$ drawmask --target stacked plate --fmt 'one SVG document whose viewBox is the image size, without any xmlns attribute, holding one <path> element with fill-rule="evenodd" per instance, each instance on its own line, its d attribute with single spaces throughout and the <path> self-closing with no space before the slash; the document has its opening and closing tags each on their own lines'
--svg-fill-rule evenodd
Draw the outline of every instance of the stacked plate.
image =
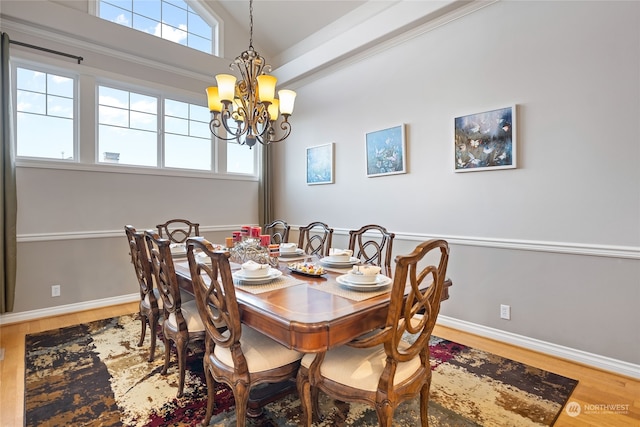
<svg viewBox="0 0 640 427">
<path fill-rule="evenodd" d="M 304 251 L 302 249 L 298 248 L 294 249 L 296 250 L 290 251 L 280 251 L 280 255 L 279 256 L 284 258 L 291 257 L 297 257 L 303 255 L 304 255 Z"/>
<path fill-rule="evenodd" d="M 343 258 L 334 258 L 331 256 L 327 256 L 319 260 L 321 264 L 327 267 L 342 268 L 349 268 L 358 263 L 359 259 L 355 257 L 351 257 L 347 259 Z"/>
<path fill-rule="evenodd" d="M 282 275 L 282 273 L 279 269 L 269 268 L 268 269 L 264 269 L 264 273 L 261 275 L 256 275 L 255 272 L 247 273 L 241 269 L 233 273 L 234 283 L 242 285 L 256 285 L 268 283 Z"/>
<path fill-rule="evenodd" d="M 371 291 L 378 290 L 392 284 L 392 279 L 382 274 L 378 274 L 365 279 L 361 277 L 356 278 L 353 274 L 347 274 L 336 277 L 336 279 L 339 284 L 350 289 L 360 291 Z"/>
</svg>

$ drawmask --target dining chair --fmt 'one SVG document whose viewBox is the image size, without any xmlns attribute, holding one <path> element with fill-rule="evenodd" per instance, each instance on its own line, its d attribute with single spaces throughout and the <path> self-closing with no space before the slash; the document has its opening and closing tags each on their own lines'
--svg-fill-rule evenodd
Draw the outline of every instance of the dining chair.
<svg viewBox="0 0 640 427">
<path fill-rule="evenodd" d="M 310 426 L 313 414 L 318 415 L 318 394 L 320 390 L 333 398 L 345 401 L 356 401 L 374 406 L 380 426 L 391 426 L 395 408 L 403 401 L 419 396 L 421 425 L 428 426 L 427 412 L 431 376 L 429 340 L 439 312 L 449 255 L 449 247 L 445 240 L 431 240 L 418 245 L 411 254 L 397 256 L 393 282 L 390 292 L 390 303 L 385 326 L 349 343 L 321 353 L 304 355 L 297 377 L 297 387 L 303 410 L 303 424 Z M 417 266 L 424 259 L 440 258 L 437 265 Z M 423 310 L 423 315 L 416 315 Z"/>
<path fill-rule="evenodd" d="M 209 425 L 215 404 L 215 382 L 225 383 L 232 389 L 236 407 L 237 426 L 245 426 L 250 389 L 259 384 L 280 382 L 295 378 L 303 354 L 289 349 L 263 334 L 241 323 L 239 307 L 229 262 L 230 252 L 215 251 L 211 243 L 199 236 L 187 239 L 187 256 L 198 309 L 206 330 L 204 365 L 208 394 L 206 415 L 201 425 Z M 201 261 L 201 255 L 196 261 L 195 250 L 205 255 L 206 262 Z M 224 332 L 220 327 L 221 322 L 227 326 Z"/>
<path fill-rule="evenodd" d="M 157 288 L 154 287 L 154 281 L 148 251 L 144 239 L 144 234 L 136 231 L 134 227 L 130 225 L 125 225 L 125 231 L 128 242 L 131 259 L 138 282 L 140 295 L 139 308 L 139 312 L 138 316 L 141 322 L 141 331 L 140 338 L 137 345 L 139 347 L 143 345 L 146 334 L 147 325 L 149 325 L 151 346 L 148 361 L 153 361 L 155 354 L 157 334 L 157 326 L 161 317 L 160 312 L 163 306 L 162 301 Z"/>
<path fill-rule="evenodd" d="M 268 234 L 271 235 L 271 243 L 273 244 L 288 243 L 288 239 L 290 230 L 290 226 L 286 222 L 282 220 L 275 220 L 270 223 L 264 226 L 264 234 Z"/>
<path fill-rule="evenodd" d="M 322 222 L 313 222 L 299 229 L 299 238 L 298 247 L 309 255 L 313 255 L 328 256 L 334 230 L 326 224 Z"/>
<path fill-rule="evenodd" d="M 187 352 L 189 344 L 198 341 L 203 341 L 205 336 L 204 325 L 200 317 L 195 300 L 188 301 L 183 304 L 172 257 L 170 247 L 170 240 L 162 238 L 152 230 L 146 230 L 145 237 L 151 259 L 152 270 L 163 302 L 164 319 L 162 324 L 163 340 L 165 348 L 165 357 L 162 375 L 167 375 L 171 354 L 171 343 L 175 343 L 179 373 L 179 384 L 177 397 L 182 397 L 184 388 Z"/>
<path fill-rule="evenodd" d="M 349 244 L 348 248 L 353 251 L 353 256 L 357 258 L 363 263 L 376 265 L 381 267 L 384 274 L 391 275 L 392 247 L 395 233 L 388 232 L 386 228 L 379 225 L 370 224 L 362 227 L 357 230 L 349 230 Z"/>
<path fill-rule="evenodd" d="M 167 238 L 173 243 L 185 243 L 188 237 L 196 236 L 200 236 L 199 223 L 195 223 L 185 219 L 172 219 L 162 224 L 158 224 L 156 227 L 161 238 Z"/>
</svg>

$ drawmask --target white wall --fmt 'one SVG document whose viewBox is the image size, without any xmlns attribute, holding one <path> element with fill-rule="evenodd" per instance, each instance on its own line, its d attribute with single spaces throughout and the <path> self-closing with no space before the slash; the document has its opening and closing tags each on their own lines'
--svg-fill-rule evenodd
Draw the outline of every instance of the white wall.
<svg viewBox="0 0 640 427">
<path fill-rule="evenodd" d="M 411 251 L 418 240 L 440 235 L 452 243 L 449 274 L 454 283 L 450 299 L 441 307 L 443 316 L 637 364 L 640 363 L 640 312 L 640 178 L 639 157 L 640 77 L 640 4 L 636 2 L 499 2 L 440 27 L 376 51 L 368 57 L 306 81 L 298 90 L 291 138 L 277 149 L 277 216 L 299 226 L 320 219 L 344 233 L 367 223 L 378 223 L 399 234 L 395 254 Z M 518 104 L 518 169 L 462 173 L 453 173 L 453 117 Z M 364 133 L 399 124 L 407 123 L 408 174 L 367 179 L 364 160 Z M 305 147 L 335 142 L 335 185 L 309 186 L 305 184 Z M 512 321 L 499 320 L 500 303 L 512 306 Z"/>
</svg>

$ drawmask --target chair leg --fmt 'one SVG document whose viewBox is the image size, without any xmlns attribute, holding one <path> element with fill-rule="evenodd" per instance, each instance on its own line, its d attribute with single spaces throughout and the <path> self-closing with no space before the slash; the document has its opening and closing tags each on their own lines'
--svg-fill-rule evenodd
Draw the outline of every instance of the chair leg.
<svg viewBox="0 0 640 427">
<path fill-rule="evenodd" d="M 303 415 L 302 422 L 305 427 L 311 426 L 313 413 L 312 407 L 311 386 L 309 380 L 307 369 L 300 367 L 296 379 L 296 384 L 299 397 L 303 411 Z"/>
<path fill-rule="evenodd" d="M 139 316 L 141 323 L 141 333 L 139 341 L 137 344 L 138 348 L 139 347 L 143 345 L 146 334 L 147 317 L 141 313 L 140 311 Z"/>
<path fill-rule="evenodd" d="M 235 402 L 236 415 L 237 421 L 237 427 L 245 427 L 246 421 L 246 416 L 248 404 L 249 397 L 249 393 L 250 389 L 244 381 L 240 380 L 234 385 L 233 390 Z"/>
<path fill-rule="evenodd" d="M 391 427 L 393 419 L 394 411 L 392 406 L 388 402 L 384 402 L 386 403 L 376 405 L 376 412 L 378 417 L 379 425 L 382 427 Z"/>
<path fill-rule="evenodd" d="M 208 367 L 206 359 L 207 355 L 205 355 L 204 366 L 205 375 L 207 387 L 207 407 L 205 417 L 203 421 L 198 426 L 208 426 L 210 422 L 215 404 L 214 397 L 215 399 L 215 382 L 213 378 L 212 374 Z"/>
<path fill-rule="evenodd" d="M 171 341 L 167 338 L 166 333 L 167 332 L 163 331 L 163 341 L 165 349 L 165 353 L 163 370 L 161 372 L 162 375 L 166 375 L 167 373 L 170 361 Z"/>
<path fill-rule="evenodd" d="M 176 345 L 179 373 L 179 387 L 177 395 L 178 399 L 183 396 L 183 392 L 185 380 L 186 360 L 187 356 L 188 342 L 184 340 L 179 337 L 177 341 Z"/>
<path fill-rule="evenodd" d="M 430 381 L 426 382 L 421 389 L 420 396 L 420 409 L 421 427 L 428 427 L 429 423 L 428 418 L 428 407 L 430 387 Z"/>
<path fill-rule="evenodd" d="M 149 326 L 151 338 L 150 353 L 149 352 L 148 362 L 152 362 L 154 359 L 157 340 L 157 327 L 158 319 L 152 315 L 149 319 Z"/>
</svg>

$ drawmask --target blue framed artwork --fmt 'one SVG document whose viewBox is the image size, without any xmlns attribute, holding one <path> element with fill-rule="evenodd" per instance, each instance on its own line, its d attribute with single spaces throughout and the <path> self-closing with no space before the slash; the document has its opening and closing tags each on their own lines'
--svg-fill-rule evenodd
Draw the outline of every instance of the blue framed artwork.
<svg viewBox="0 0 640 427">
<path fill-rule="evenodd" d="M 406 173 L 406 156 L 405 125 L 401 124 L 393 127 L 368 133 L 366 135 L 366 165 L 367 177 L 373 177 Z"/>
<path fill-rule="evenodd" d="M 333 143 L 321 145 L 306 148 L 306 166 L 307 184 L 309 185 L 326 184 L 332 184 L 334 180 L 333 153 Z"/>
<path fill-rule="evenodd" d="M 516 168 L 516 105 L 454 118 L 454 147 L 455 151 L 454 172 L 464 172 L 503 169 Z"/>
</svg>

